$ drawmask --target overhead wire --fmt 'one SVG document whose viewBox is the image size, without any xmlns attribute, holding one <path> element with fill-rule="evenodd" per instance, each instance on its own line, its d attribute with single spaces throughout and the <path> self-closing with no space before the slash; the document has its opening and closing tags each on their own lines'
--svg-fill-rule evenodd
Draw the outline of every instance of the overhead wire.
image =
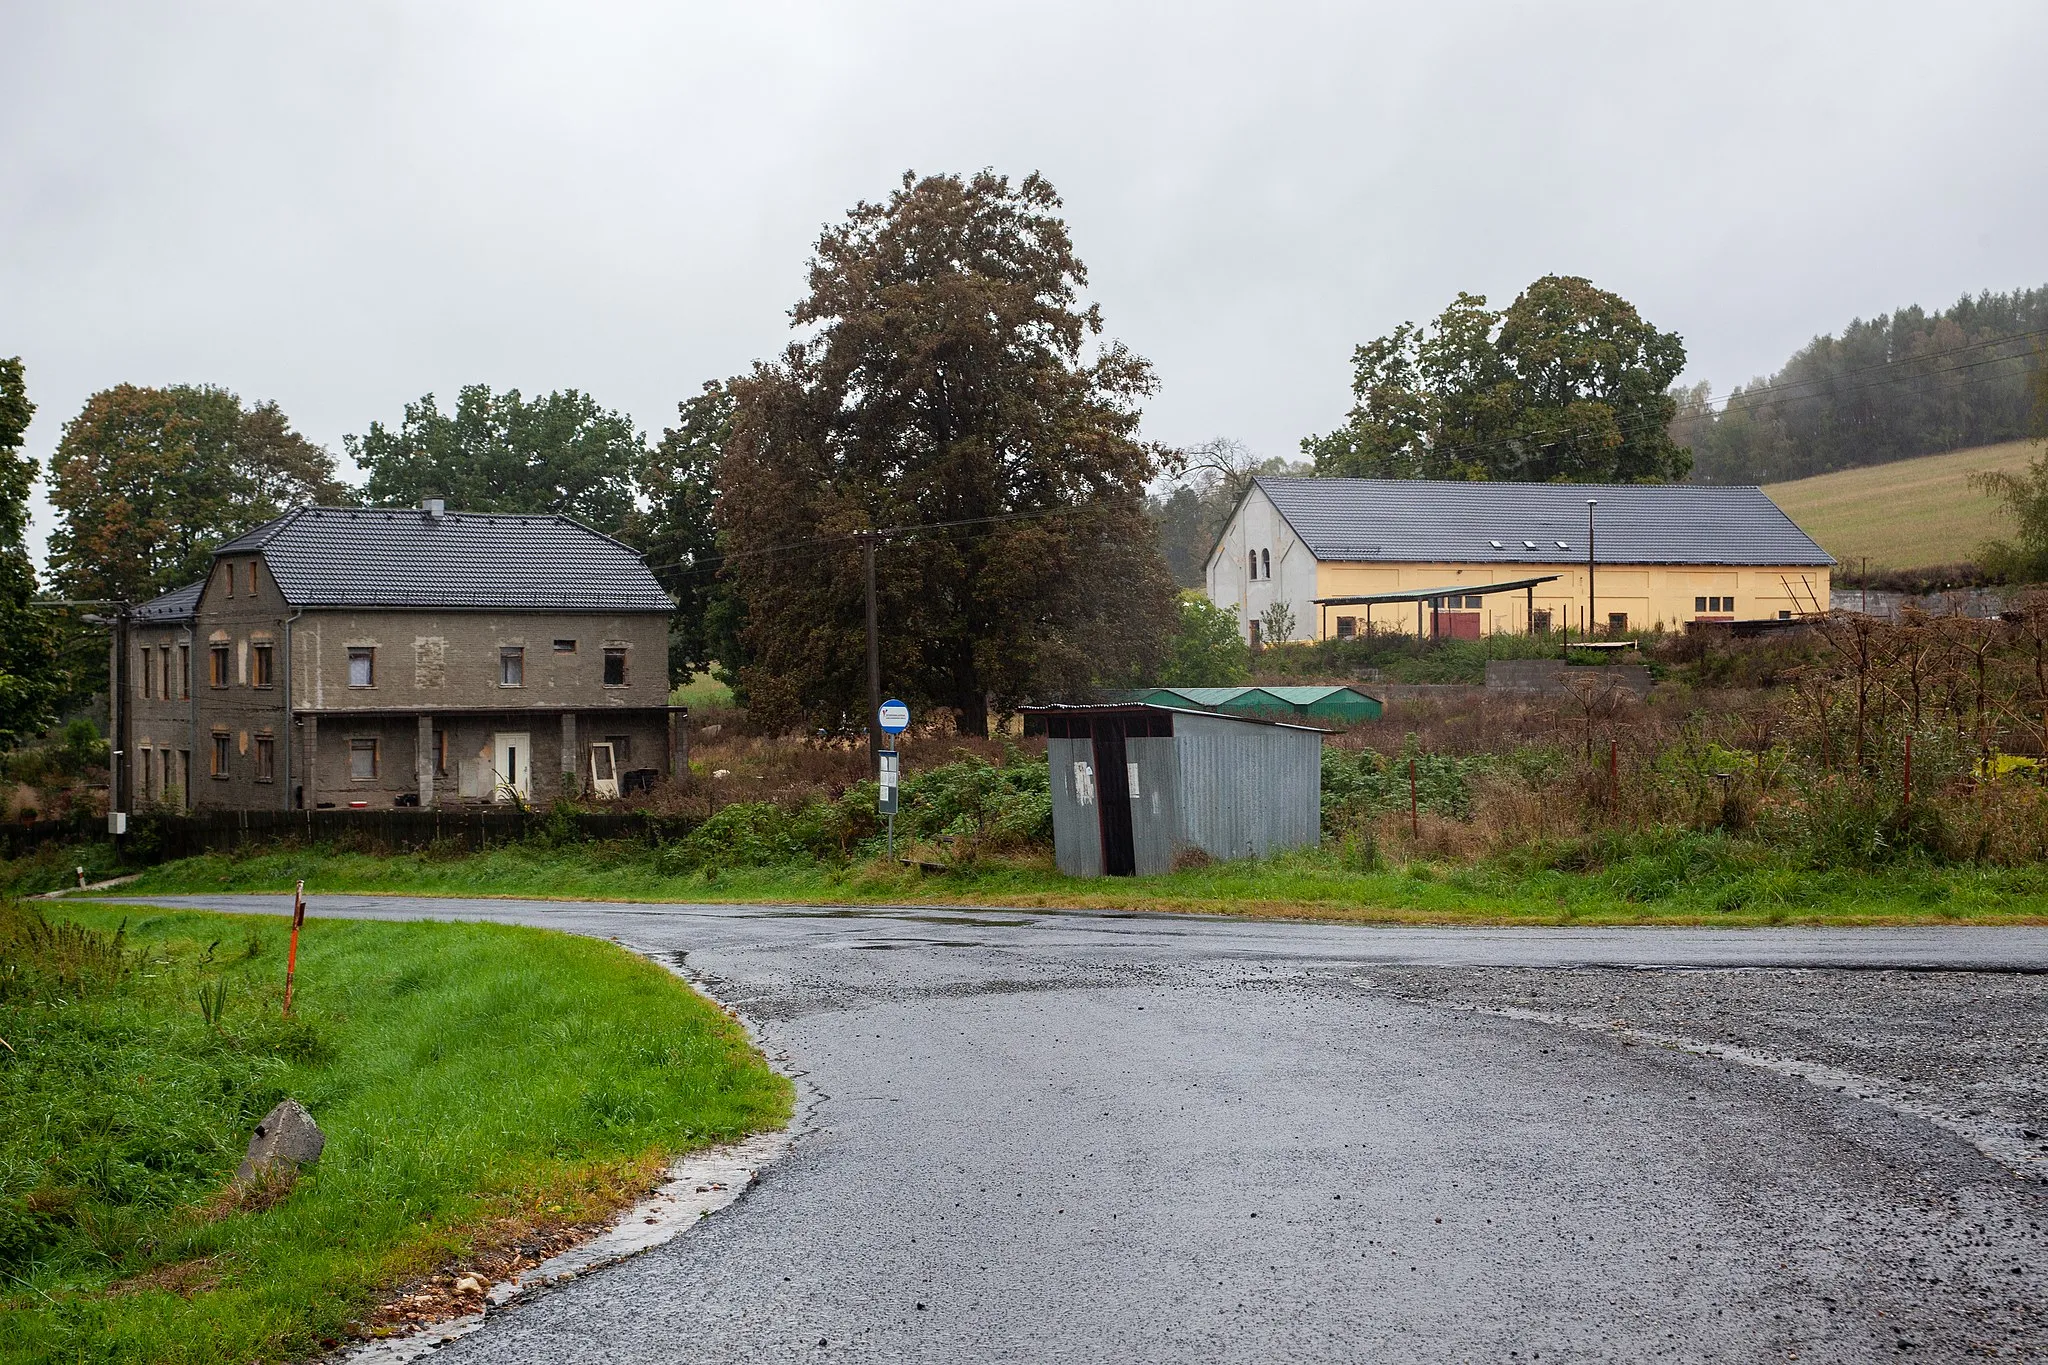
<svg viewBox="0 0 2048 1365">
<path fill-rule="evenodd" d="M 1820 379 L 1802 379 L 1732 391 L 1713 412 L 1726 413 L 1737 399 L 1747 408 L 1755 394 L 1808 390 L 1825 385 L 1829 394 L 1836 396 L 1907 381 L 1929 379 L 2028 358 L 2025 353 L 1982 358 L 1962 364 L 1898 373 L 1843 389 L 1833 386 L 1833 381 L 1846 376 L 1896 369 L 1917 362 L 2048 336 L 2048 328 L 2041 328 L 1859 367 Z M 1086 511 L 1079 507 L 1059 507 L 879 528 L 864 528 L 765 547 L 732 551 L 648 567 L 652 573 L 679 571 L 694 573 L 714 571 L 735 560 L 788 553 L 827 545 L 856 543 L 865 536 L 878 535 L 894 539 L 926 532 L 1040 519 Z M 1454 446 L 1431 448 L 1432 455 L 1466 454 L 1533 439 L 1518 434 Z M 1590 424 L 1546 433 L 1546 444 L 1603 430 L 1603 426 Z M 1626 434 L 1639 434 L 1653 418 L 1622 426 Z M 1770 409 L 1796 400 L 1797 395 L 1753 405 Z M 1983 382 L 1998 376 L 1986 375 L 1965 383 Z"/>
</svg>

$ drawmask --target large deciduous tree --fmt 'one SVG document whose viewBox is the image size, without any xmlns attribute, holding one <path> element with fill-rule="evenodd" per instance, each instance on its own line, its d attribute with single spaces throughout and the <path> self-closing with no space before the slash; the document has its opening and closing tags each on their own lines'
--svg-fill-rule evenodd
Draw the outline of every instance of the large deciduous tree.
<svg viewBox="0 0 2048 1365">
<path fill-rule="evenodd" d="M 1034 173 L 1017 184 L 988 170 L 972 177 L 907 175 L 885 204 L 862 203 L 821 236 L 793 322 L 810 336 L 731 385 L 736 402 L 718 509 L 728 571 L 745 613 L 743 682 L 752 714 L 766 722 L 865 723 L 863 567 L 856 531 L 919 526 L 878 551 L 885 687 L 911 702 L 950 709 L 963 733 L 986 734 L 989 716 L 1029 699 L 1079 695 L 1101 682 L 1129 680 L 1158 662 L 1177 621 L 1173 586 L 1142 504 L 1161 452 L 1138 439 L 1139 403 L 1155 386 L 1149 365 L 1117 343 L 1101 341 L 1100 310 L 1080 301 L 1087 274 L 1075 254 L 1052 186 Z"/>
<path fill-rule="evenodd" d="M 717 532 L 713 521 L 719 466 L 731 434 L 734 399 L 726 384 L 710 381 L 696 397 L 678 403 L 678 421 L 644 457 L 637 480 L 643 501 L 627 520 L 623 537 L 644 553 L 648 566 L 677 603 L 670 630 L 671 676 L 685 679 L 716 661 L 730 668 L 734 661 L 720 659 L 732 642 L 718 638 L 725 585 L 721 582 Z"/>
<path fill-rule="evenodd" d="M 1534 282 L 1505 311 L 1490 310 L 1483 297 L 1463 293 L 1427 328 L 1406 323 L 1354 352 L 1354 405 L 1343 428 L 1302 442 L 1319 473 L 1330 475 L 1475 480 L 1646 482 L 1684 479 L 1691 457 L 1668 433 L 1677 405 L 1668 390 L 1686 363 L 1682 339 L 1647 324 L 1629 302 L 1578 277 L 1547 276 Z"/>
<path fill-rule="evenodd" d="M 229 390 L 210 386 L 145 387 L 122 385 L 94 394 L 66 427 L 52 461 L 51 500 L 59 519 L 50 541 L 50 568 L 54 581 L 70 598 L 142 600 L 204 576 L 215 544 L 301 503 L 342 501 L 350 492 L 336 480 L 332 456 L 295 430 L 274 402 L 247 407 Z"/>
<path fill-rule="evenodd" d="M 23 455 L 20 447 L 35 409 L 27 394 L 23 361 L 18 357 L 0 359 L 0 746 L 8 747 L 50 725 L 60 687 L 55 624 L 47 612 L 32 605 L 37 588 L 36 573 L 26 547 L 29 496 L 38 470 L 34 460 Z"/>
<path fill-rule="evenodd" d="M 396 429 L 373 421 L 366 434 L 345 437 L 346 451 L 368 475 L 363 494 L 374 505 L 409 505 L 430 494 L 444 497 L 453 510 L 535 513 L 562 511 L 603 532 L 617 534 L 625 525 L 634 505 L 634 478 L 643 457 L 641 437 L 629 416 L 602 408 L 586 393 L 565 389 L 528 401 L 516 388 L 497 395 L 485 384 L 461 388 L 453 413 L 442 413 L 432 393 L 407 406 Z"/>
</svg>

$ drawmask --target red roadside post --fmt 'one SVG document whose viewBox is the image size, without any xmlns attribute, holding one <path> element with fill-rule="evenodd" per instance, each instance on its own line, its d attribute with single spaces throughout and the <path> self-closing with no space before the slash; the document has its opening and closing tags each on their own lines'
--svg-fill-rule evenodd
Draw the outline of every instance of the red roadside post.
<svg viewBox="0 0 2048 1365">
<path fill-rule="evenodd" d="M 282 1013 L 288 1017 L 291 1007 L 295 970 L 296 955 L 299 933 L 304 921 L 306 909 L 303 878 L 296 883 L 294 908 L 288 953 L 288 960 Z"/>
</svg>

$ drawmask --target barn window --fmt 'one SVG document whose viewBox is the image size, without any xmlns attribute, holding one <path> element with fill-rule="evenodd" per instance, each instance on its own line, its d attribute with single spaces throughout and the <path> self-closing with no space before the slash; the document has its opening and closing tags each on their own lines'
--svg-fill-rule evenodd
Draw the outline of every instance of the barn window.
<svg viewBox="0 0 2048 1365">
<path fill-rule="evenodd" d="M 1340 615 L 1336 621 L 1336 634 L 1338 639 L 1345 639 L 1354 638 L 1357 633 L 1357 617 Z"/>
<path fill-rule="evenodd" d="M 1695 610 L 1699 613 L 1704 613 L 1709 610 L 1708 603 L 1708 598 L 1704 596 L 1697 596 L 1695 600 Z"/>
<path fill-rule="evenodd" d="M 1536 609 L 1531 612 L 1530 628 L 1532 632 L 1548 634 L 1552 628 L 1552 613 L 1550 609 Z"/>
</svg>

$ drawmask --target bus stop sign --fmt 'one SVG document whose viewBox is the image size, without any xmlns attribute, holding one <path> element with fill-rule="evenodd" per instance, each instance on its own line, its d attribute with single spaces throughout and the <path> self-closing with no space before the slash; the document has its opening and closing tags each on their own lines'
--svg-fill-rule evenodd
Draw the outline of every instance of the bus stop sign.
<svg viewBox="0 0 2048 1365">
<path fill-rule="evenodd" d="M 910 710 L 904 702 L 892 699 L 882 704 L 878 712 L 878 722 L 881 729 L 890 734 L 899 734 L 906 730 L 910 722 Z"/>
</svg>

